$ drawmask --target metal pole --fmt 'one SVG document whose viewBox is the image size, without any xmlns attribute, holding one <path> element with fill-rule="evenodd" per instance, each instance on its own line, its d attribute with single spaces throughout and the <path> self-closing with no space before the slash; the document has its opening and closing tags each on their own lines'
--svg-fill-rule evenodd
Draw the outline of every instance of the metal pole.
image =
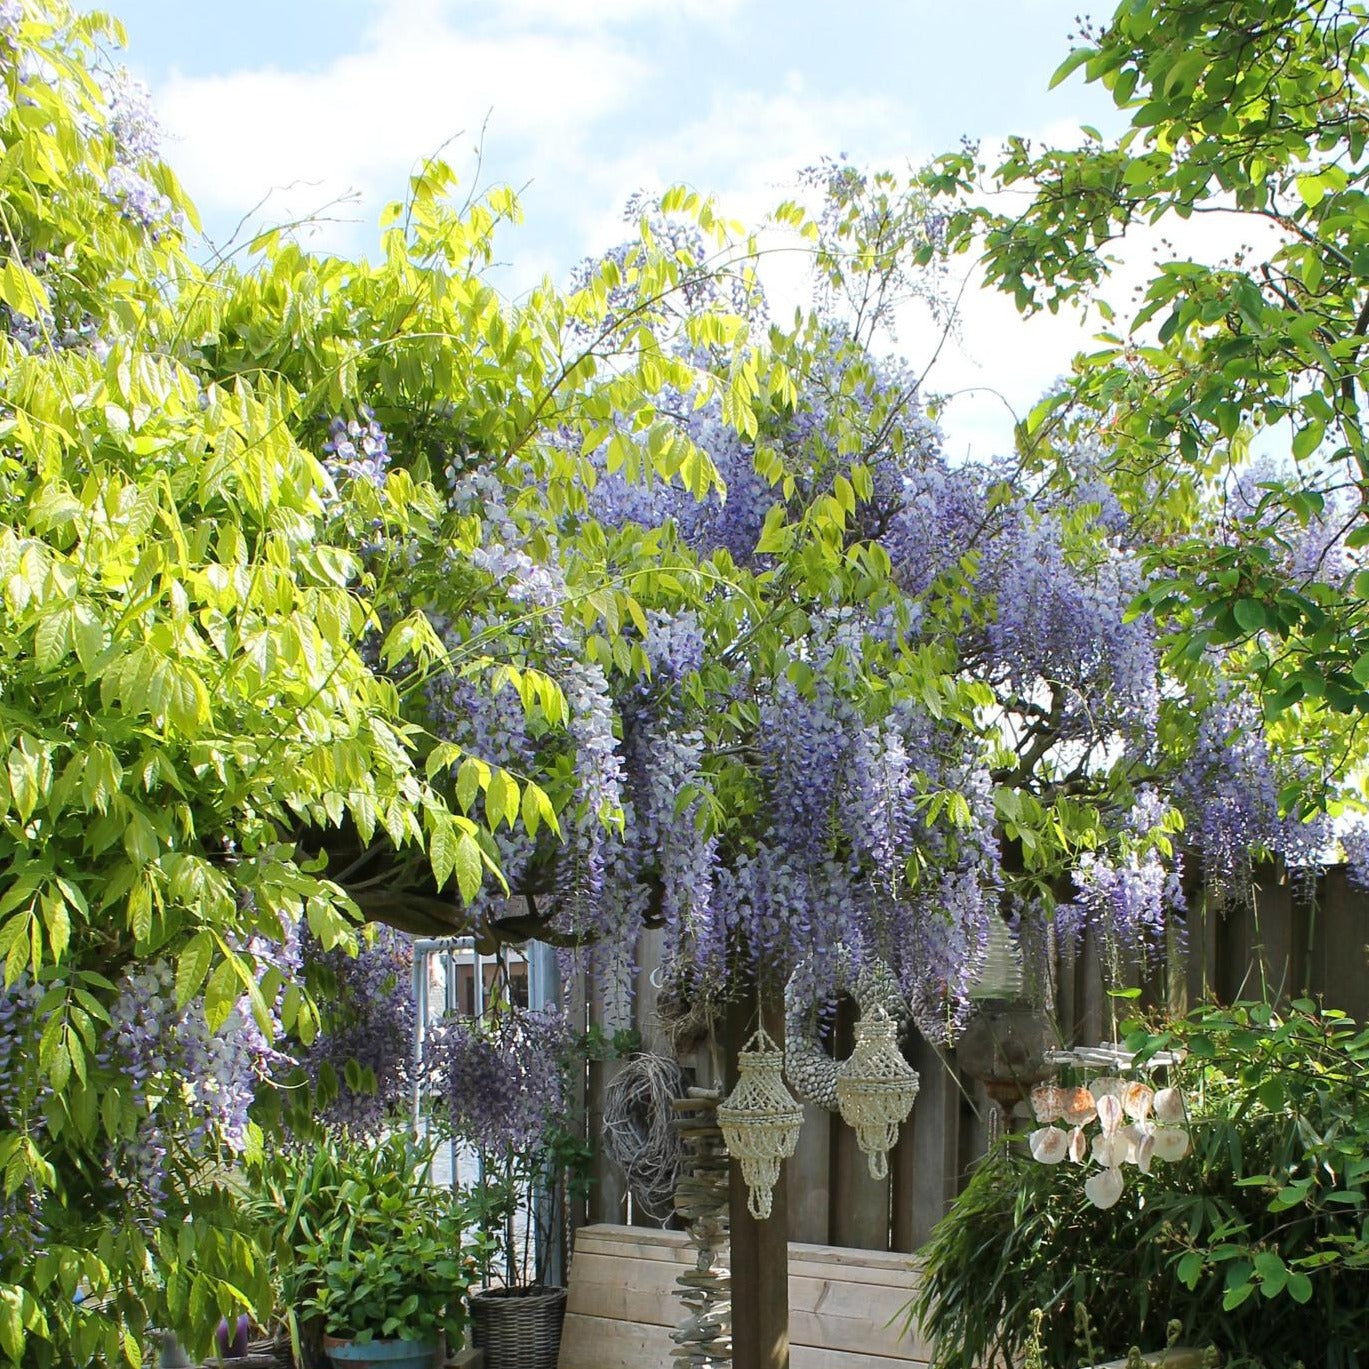
<svg viewBox="0 0 1369 1369">
<path fill-rule="evenodd" d="M 539 1214 L 535 1229 L 539 1242 L 545 1242 L 545 1260 L 541 1249 L 537 1253 L 536 1267 L 544 1269 L 547 1284 L 562 1287 L 565 1281 L 564 1205 L 558 1201 L 562 1177 L 561 1173 L 546 1176 L 549 1181 L 539 1186 L 536 1196 Z M 528 943 L 525 952 L 528 968 L 529 1005 L 532 1010 L 540 1010 L 558 1003 L 560 998 L 559 966 L 554 949 L 546 944 L 534 941 Z"/>
<path fill-rule="evenodd" d="M 481 953 L 472 941 L 471 948 L 473 971 L 473 1017 L 478 1024 L 483 1024 L 485 1012 L 485 1001 L 482 959 Z M 477 1147 L 476 1153 L 477 1169 L 477 1182 L 483 1189 L 486 1179 L 486 1167 L 483 1149 Z"/>
<path fill-rule="evenodd" d="M 412 1115 L 411 1122 L 414 1138 L 418 1139 L 422 1133 L 420 1129 L 422 1101 L 421 1079 L 424 1041 L 427 1015 L 427 952 L 418 944 L 414 945 L 412 970 L 415 1011 L 415 1026 L 412 1055 L 413 1073 L 411 1104 Z"/>
<path fill-rule="evenodd" d="M 444 952 L 445 976 L 445 1006 L 447 1014 L 454 1014 L 459 1010 L 457 964 L 457 944 L 449 942 Z M 455 1134 L 449 1136 L 448 1144 L 451 1188 L 460 1188 L 460 1172 L 459 1149 Z"/>
</svg>

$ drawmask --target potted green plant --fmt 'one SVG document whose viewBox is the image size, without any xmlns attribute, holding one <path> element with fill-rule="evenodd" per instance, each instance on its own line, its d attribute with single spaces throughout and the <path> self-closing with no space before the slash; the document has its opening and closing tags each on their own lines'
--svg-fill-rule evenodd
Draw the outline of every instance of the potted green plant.
<svg viewBox="0 0 1369 1369">
<path fill-rule="evenodd" d="M 568 1290 L 545 1282 L 546 1243 L 535 1236 L 539 1191 L 557 1171 L 548 1141 L 530 1155 L 508 1150 L 501 1156 L 486 1155 L 483 1183 L 468 1195 L 468 1209 L 475 1229 L 469 1241 L 481 1287 L 471 1292 L 469 1304 L 474 1344 L 483 1351 L 488 1369 L 555 1369 Z"/>
<path fill-rule="evenodd" d="M 322 1319 L 324 1352 L 338 1369 L 429 1369 L 450 1320 L 464 1297 L 463 1261 L 439 1210 L 381 1210 L 390 1221 L 349 1223 L 320 1242 L 305 1253 L 305 1261 L 318 1269 L 317 1290 L 305 1305 Z"/>
<path fill-rule="evenodd" d="M 280 1299 L 292 1324 L 298 1361 L 312 1367 L 326 1358 L 339 1366 L 389 1365 L 392 1369 L 427 1368 L 444 1333 L 455 1342 L 464 1326 L 472 1263 L 462 1251 L 463 1209 L 457 1195 L 428 1181 L 430 1154 L 401 1133 L 373 1142 L 327 1133 L 308 1145 L 278 1151 L 264 1159 L 256 1176 L 259 1215 L 272 1234 Z"/>
<path fill-rule="evenodd" d="M 553 1214 L 574 1181 L 584 1147 L 563 1124 L 570 1105 L 570 1072 L 583 1066 L 583 1047 L 564 1015 L 555 1009 L 527 1010 L 496 995 L 482 1020 L 453 1016 L 429 1032 L 429 1115 L 436 1130 L 472 1145 L 480 1155 L 480 1181 L 467 1195 L 469 1242 L 481 1287 L 469 1297 L 473 1343 L 484 1352 L 487 1369 L 555 1369 L 567 1292 L 546 1279 L 559 1238 Z"/>
</svg>

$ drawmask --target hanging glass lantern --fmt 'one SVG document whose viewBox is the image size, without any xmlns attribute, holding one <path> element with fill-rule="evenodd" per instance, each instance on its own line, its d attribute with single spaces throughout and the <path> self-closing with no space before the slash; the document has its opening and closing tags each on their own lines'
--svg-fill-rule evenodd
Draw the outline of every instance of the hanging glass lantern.
<svg viewBox="0 0 1369 1369">
<path fill-rule="evenodd" d="M 1021 1000 L 1024 996 L 1024 975 L 1021 955 L 1007 923 L 998 915 L 990 918 L 985 947 L 985 958 L 976 980 L 968 988 L 968 997 L 972 1000 Z"/>
<path fill-rule="evenodd" d="M 767 1220 L 771 1214 L 773 1188 L 779 1177 L 781 1162 L 795 1154 L 804 1113 L 783 1082 L 784 1053 L 762 1027 L 749 1040 L 738 1057 L 739 1082 L 716 1112 L 728 1154 L 739 1162 L 748 1190 L 748 1209 L 755 1220 Z"/>
<path fill-rule="evenodd" d="M 878 1006 L 869 1015 L 856 1023 L 854 1051 L 838 1070 L 836 1085 L 841 1116 L 856 1132 L 860 1149 L 867 1155 L 870 1175 L 878 1180 L 888 1176 L 887 1154 L 897 1140 L 898 1129 L 910 1112 L 919 1090 L 919 1076 L 904 1059 L 897 1043 L 895 1022 Z"/>
</svg>

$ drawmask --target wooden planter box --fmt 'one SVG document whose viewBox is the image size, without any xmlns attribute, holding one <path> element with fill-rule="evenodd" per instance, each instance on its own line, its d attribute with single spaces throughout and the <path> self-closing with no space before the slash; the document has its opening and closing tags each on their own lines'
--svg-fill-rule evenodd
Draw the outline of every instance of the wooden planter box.
<svg viewBox="0 0 1369 1369">
<path fill-rule="evenodd" d="M 657 1369 L 672 1362 L 670 1332 L 683 1318 L 685 1309 L 675 1296 L 676 1277 L 694 1267 L 694 1251 L 683 1234 L 631 1226 L 593 1225 L 577 1230 L 559 1369 Z M 915 1333 L 901 1338 L 902 1309 L 918 1290 L 918 1275 L 908 1255 L 792 1243 L 789 1247 L 789 1292 L 792 1369 L 907 1369 L 928 1363 L 928 1349 Z"/>
</svg>

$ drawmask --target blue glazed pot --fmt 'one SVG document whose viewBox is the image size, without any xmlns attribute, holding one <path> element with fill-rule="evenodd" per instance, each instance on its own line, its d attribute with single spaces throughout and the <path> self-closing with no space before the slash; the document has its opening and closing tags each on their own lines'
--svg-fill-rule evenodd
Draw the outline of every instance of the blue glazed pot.
<svg viewBox="0 0 1369 1369">
<path fill-rule="evenodd" d="M 324 1336 L 324 1350 L 336 1369 L 431 1369 L 437 1347 L 436 1339 L 416 1340 L 398 1340 L 376 1339 L 364 1343 L 328 1336 Z"/>
</svg>

